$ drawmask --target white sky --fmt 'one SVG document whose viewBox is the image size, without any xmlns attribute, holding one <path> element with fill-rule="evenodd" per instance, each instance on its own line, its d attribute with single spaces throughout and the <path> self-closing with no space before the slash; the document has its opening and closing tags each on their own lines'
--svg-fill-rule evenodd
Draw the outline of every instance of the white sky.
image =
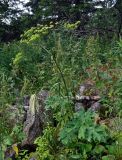
<svg viewBox="0 0 122 160">
<path fill-rule="evenodd" d="M 112 0 L 113 4 L 110 4 L 110 0 L 107 4 L 106 2 L 108 8 L 111 7 L 113 7 L 115 5 L 116 1 L 117 0 Z M 18 6 L 19 8 L 24 10 L 25 9 L 25 13 L 28 11 L 24 8 L 22 4 L 18 4 Z M 30 1 L 28 0 L 19 0 L 25 4 Z M 102 6 L 96 6 L 96 8 L 102 8 Z M 93 0 L 95 1 L 99 1 L 97 2 L 101 1 L 105 1 L 103 0 Z"/>
<path fill-rule="evenodd" d="M 28 2 L 30 1 L 28 0 L 21 0 L 19 1 L 24 3 L 23 4 L 18 2 L 16 2 L 16 6 L 15 4 L 13 8 L 11 5 L 10 4 L 10 8 L 18 9 L 16 10 L 22 9 L 23 11 L 23 13 L 28 13 L 28 11 L 31 15 L 31 10 L 28 6 L 28 10 L 26 7 L 22 6 Z M 8 17 L 3 19 L 2 22 L 9 24 L 10 24 L 11 20 L 11 15 Z M 18 15 L 19 17 L 19 14 Z"/>
<path fill-rule="evenodd" d="M 108 9 L 110 6 L 112 7 L 116 2 L 116 0 L 112 0 L 113 4 L 113 5 L 110 5 L 110 2 L 108 3 L 107 4 Z M 28 0 L 22 0 L 20 1 L 24 3 L 24 4 L 30 1 Z M 24 9 L 22 5 L 20 3 L 19 6 L 21 9 Z M 99 1 L 97 2 L 101 1 L 105 1 L 103 0 L 93 0 L 95 1 Z M 98 8 L 101 8 L 101 6 L 98 6 Z"/>
<path fill-rule="evenodd" d="M 16 6 L 13 7 L 17 9 L 22 9 L 23 11 L 23 13 L 28 13 L 28 11 L 31 15 L 32 11 L 31 13 L 31 8 L 28 8 L 28 9 L 23 6 L 23 5 L 19 3 L 16 3 Z M 110 1 L 114 3 L 112 4 L 111 5 L 109 0 L 109 3 L 105 3 L 107 4 L 107 8 L 113 7 L 115 5 L 116 1 L 117 0 L 114 0 Z M 24 3 L 23 4 L 25 4 L 31 0 L 21 0 L 19 1 Z M 10 23 L 10 20 L 8 19 L 3 19 L 3 22 Z M 96 8 L 102 8 L 102 6 L 98 5 L 100 6 L 96 6 Z M 105 1 L 103 0 L 93 0 L 96 1 Z"/>
<path fill-rule="evenodd" d="M 25 9 L 25 12 L 26 12 L 26 10 L 25 7 L 22 5 L 25 4 L 30 1 L 29 0 L 20 0 L 20 2 L 22 2 L 22 3 L 17 3 L 17 6 L 16 6 L 18 9 L 23 9 L 23 10 Z M 22 4 L 23 3 L 23 4 Z"/>
</svg>

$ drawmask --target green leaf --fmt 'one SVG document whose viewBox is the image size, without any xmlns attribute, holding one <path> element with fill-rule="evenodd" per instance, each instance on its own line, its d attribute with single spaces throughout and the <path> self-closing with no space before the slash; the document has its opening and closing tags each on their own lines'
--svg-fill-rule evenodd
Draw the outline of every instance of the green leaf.
<svg viewBox="0 0 122 160">
<path fill-rule="evenodd" d="M 103 155 L 102 160 L 116 160 L 115 157 L 116 156 L 110 155 L 106 155 L 108 156 L 104 156 Z"/>
<path fill-rule="evenodd" d="M 86 128 L 85 126 L 81 126 L 78 133 L 78 138 L 80 139 L 84 139 L 85 138 L 85 134 Z"/>
<path fill-rule="evenodd" d="M 93 152 L 99 154 L 105 151 L 105 147 L 101 145 L 97 145 L 94 149 Z"/>
<path fill-rule="evenodd" d="M 92 149 L 92 145 L 91 144 L 87 144 L 84 143 L 80 144 L 80 146 L 81 151 L 85 152 L 83 151 L 87 152 L 86 153 L 91 151 Z"/>
<path fill-rule="evenodd" d="M 4 144 L 9 146 L 13 143 L 13 139 L 9 136 L 5 138 L 7 139 L 4 140 Z"/>
<path fill-rule="evenodd" d="M 82 158 L 82 156 L 80 155 L 71 155 L 70 157 L 73 159 L 77 159 L 77 160 Z"/>
</svg>

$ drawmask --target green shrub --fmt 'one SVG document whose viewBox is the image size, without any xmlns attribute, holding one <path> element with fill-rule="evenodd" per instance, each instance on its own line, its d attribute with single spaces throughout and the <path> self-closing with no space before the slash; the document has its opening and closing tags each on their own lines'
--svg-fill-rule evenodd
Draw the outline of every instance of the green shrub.
<svg viewBox="0 0 122 160">
<path fill-rule="evenodd" d="M 81 111 L 77 113 L 74 113 L 74 105 L 71 99 L 77 92 L 79 85 L 85 81 L 92 81 L 98 90 L 101 97 L 101 103 L 104 109 L 102 116 L 103 119 L 110 118 L 110 122 L 113 117 L 122 117 L 122 101 L 121 103 L 122 95 L 122 70 L 121 66 L 122 60 L 122 41 L 117 41 L 114 39 L 110 40 L 96 36 L 84 37 L 77 38 L 73 33 L 73 29 L 78 26 L 78 22 L 73 24 L 65 23 L 65 25 L 60 24 L 53 26 L 52 24 L 44 26 L 40 26 L 34 27 L 27 31 L 22 36 L 21 41 L 5 44 L 0 46 L 0 115 L 1 113 L 0 120 L 2 125 L 0 135 L 1 141 L 3 144 L 3 137 L 10 135 L 13 129 L 8 124 L 8 114 L 5 112 L 7 107 L 15 101 L 16 97 L 20 97 L 24 95 L 31 94 L 39 91 L 42 89 L 48 89 L 51 95 L 46 102 L 46 109 L 52 110 L 54 120 L 56 124 L 54 126 L 51 122 L 47 128 L 45 128 L 43 136 L 38 138 L 35 143 L 38 145 L 37 150 L 34 154 L 39 160 L 52 159 L 67 159 L 95 159 L 93 160 L 104 159 L 102 160 L 113 158 L 119 159 L 121 156 L 121 149 L 115 153 L 116 146 L 119 148 L 117 137 L 114 135 L 109 134 L 105 126 L 97 124 L 93 121 L 95 116 L 92 112 Z M 15 134 L 13 134 L 13 139 L 17 139 L 17 141 L 21 141 L 21 132 L 17 129 Z M 16 136 L 18 132 L 19 136 L 17 138 Z"/>
</svg>

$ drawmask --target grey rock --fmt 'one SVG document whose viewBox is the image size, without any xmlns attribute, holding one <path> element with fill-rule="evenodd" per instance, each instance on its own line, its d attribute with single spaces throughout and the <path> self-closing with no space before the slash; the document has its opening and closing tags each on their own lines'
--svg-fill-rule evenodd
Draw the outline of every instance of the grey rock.
<svg viewBox="0 0 122 160">
<path fill-rule="evenodd" d="M 48 114 L 45 109 L 45 102 L 49 95 L 48 91 L 42 90 L 44 91 L 38 92 L 40 93 L 36 95 L 36 94 L 31 95 L 29 103 L 29 109 L 27 111 L 27 115 L 25 123 L 24 121 L 24 126 L 23 130 L 26 136 L 26 138 L 23 142 L 23 144 L 32 144 L 36 138 L 42 134 L 44 126 L 46 125 L 47 121 Z"/>
<path fill-rule="evenodd" d="M 90 83 L 88 82 L 89 83 L 84 83 L 80 85 L 78 92 L 76 95 L 75 100 L 76 104 L 75 102 L 75 112 L 77 112 L 81 110 L 82 109 L 88 110 L 90 109 L 92 111 L 99 111 L 101 107 L 101 105 L 99 101 L 100 99 L 99 93 L 97 89 L 95 87 L 90 81 Z"/>
</svg>

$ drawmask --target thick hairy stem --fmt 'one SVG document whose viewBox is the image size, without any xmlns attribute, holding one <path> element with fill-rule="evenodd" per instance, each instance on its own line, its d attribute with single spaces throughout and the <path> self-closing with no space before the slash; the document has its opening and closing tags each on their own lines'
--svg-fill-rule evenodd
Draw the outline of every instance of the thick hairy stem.
<svg viewBox="0 0 122 160">
<path fill-rule="evenodd" d="M 53 54 L 53 59 L 56 65 L 56 66 L 59 71 L 63 81 L 67 95 L 68 99 L 69 99 L 68 89 L 66 83 L 64 76 L 62 71 L 55 58 Z"/>
<path fill-rule="evenodd" d="M 45 48 L 42 46 L 41 46 L 48 54 L 52 55 L 53 60 L 60 74 L 64 84 L 66 92 L 68 99 L 69 101 L 69 97 L 68 90 L 64 76 L 62 71 L 56 60 L 55 55 L 50 52 Z"/>
</svg>

